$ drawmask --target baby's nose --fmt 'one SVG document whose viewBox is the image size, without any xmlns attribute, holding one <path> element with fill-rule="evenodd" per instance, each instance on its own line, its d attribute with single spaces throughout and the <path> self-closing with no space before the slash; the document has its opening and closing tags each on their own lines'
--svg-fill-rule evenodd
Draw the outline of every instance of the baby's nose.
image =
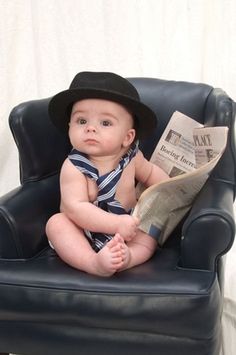
<svg viewBox="0 0 236 355">
<path fill-rule="evenodd" d="M 93 125 L 88 125 L 87 128 L 87 132 L 96 132 L 96 127 Z"/>
</svg>

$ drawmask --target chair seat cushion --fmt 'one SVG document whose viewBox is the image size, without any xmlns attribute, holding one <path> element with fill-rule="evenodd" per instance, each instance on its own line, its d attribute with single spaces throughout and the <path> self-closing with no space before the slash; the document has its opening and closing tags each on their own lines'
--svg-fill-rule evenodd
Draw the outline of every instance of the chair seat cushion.
<svg viewBox="0 0 236 355">
<path fill-rule="evenodd" d="M 185 270 L 177 267 L 178 257 L 177 249 L 163 249 L 157 251 L 156 255 L 148 262 L 133 269 L 118 273 L 109 278 L 96 277 L 77 270 L 68 266 L 58 258 L 54 251 L 47 249 L 35 258 L 24 260 L 0 260 L 0 303 L 1 325 L 5 321 L 36 322 L 43 324 L 47 324 L 53 321 L 56 324 L 69 324 L 67 326 L 118 331 L 120 330 L 169 335 L 202 339 L 208 339 L 217 334 L 220 320 L 220 295 L 218 283 L 213 272 L 197 270 Z"/>
</svg>

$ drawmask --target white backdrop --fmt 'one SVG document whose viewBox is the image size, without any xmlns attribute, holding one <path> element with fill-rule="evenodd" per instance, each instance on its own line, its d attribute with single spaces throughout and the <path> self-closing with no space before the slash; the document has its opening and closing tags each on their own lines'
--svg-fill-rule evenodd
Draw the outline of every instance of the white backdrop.
<svg viewBox="0 0 236 355">
<path fill-rule="evenodd" d="M 50 96 L 61 90 L 66 89 L 77 72 L 85 70 L 113 71 L 124 76 L 146 76 L 177 80 L 186 80 L 207 83 L 223 89 L 236 101 L 236 47 L 235 43 L 236 27 L 236 0 L 230 0 L 60 0 L 0 0 L 0 176 L 0 195 L 17 186 L 19 181 L 17 151 L 8 127 L 8 116 L 11 109 L 20 102 Z M 236 344 L 234 340 L 236 332 L 236 251 L 234 247 L 228 255 L 227 266 L 224 315 L 223 319 L 224 333 L 229 333 L 224 338 L 223 355 L 235 355 Z"/>
</svg>

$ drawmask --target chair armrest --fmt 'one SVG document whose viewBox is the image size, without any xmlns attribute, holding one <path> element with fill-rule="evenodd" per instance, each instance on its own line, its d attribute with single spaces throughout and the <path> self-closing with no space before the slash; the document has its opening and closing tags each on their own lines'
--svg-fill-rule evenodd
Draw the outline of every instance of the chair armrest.
<svg viewBox="0 0 236 355">
<path fill-rule="evenodd" d="M 209 178 L 207 182 L 197 197 L 191 210 L 182 228 L 181 255 L 181 260 L 182 266 L 188 268 L 212 270 L 217 270 L 217 260 L 230 249 L 233 243 L 235 232 L 235 227 L 233 206 L 234 192 L 234 186 L 226 181 Z"/>
<path fill-rule="evenodd" d="M 39 181 L 25 183 L 20 187 L 0 198 L 0 258 L 10 259 L 19 258 L 29 258 L 33 256 L 41 250 L 47 245 L 47 239 L 45 236 L 45 225 L 50 216 L 58 211 L 59 207 L 59 196 L 60 198 L 59 188 L 58 175 L 54 175 L 43 180 Z"/>
</svg>

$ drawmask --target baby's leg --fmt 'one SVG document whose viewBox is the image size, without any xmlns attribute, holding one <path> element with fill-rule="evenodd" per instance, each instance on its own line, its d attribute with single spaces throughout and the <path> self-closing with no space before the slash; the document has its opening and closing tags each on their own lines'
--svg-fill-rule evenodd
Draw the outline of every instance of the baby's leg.
<svg viewBox="0 0 236 355">
<path fill-rule="evenodd" d="M 97 254 L 92 248 L 89 242 L 85 236 L 81 228 L 77 226 L 63 213 L 58 213 L 50 218 L 46 227 L 46 232 L 49 240 L 62 260 L 63 260 L 71 266 L 89 273 L 101 276 L 109 276 L 115 273 L 121 266 L 122 260 L 120 244 L 116 237 L 109 241 Z"/>
<path fill-rule="evenodd" d="M 129 242 L 125 243 L 123 239 L 118 234 L 115 236 L 119 236 L 123 241 L 123 243 L 122 244 L 120 240 L 120 244 L 122 247 L 123 252 L 122 253 L 123 264 L 121 268 L 118 270 L 120 271 L 131 268 L 135 266 L 143 263 L 151 258 L 157 248 L 158 244 L 156 240 L 151 237 L 147 234 L 140 230 L 138 230 L 138 232 L 134 239 Z"/>
</svg>

